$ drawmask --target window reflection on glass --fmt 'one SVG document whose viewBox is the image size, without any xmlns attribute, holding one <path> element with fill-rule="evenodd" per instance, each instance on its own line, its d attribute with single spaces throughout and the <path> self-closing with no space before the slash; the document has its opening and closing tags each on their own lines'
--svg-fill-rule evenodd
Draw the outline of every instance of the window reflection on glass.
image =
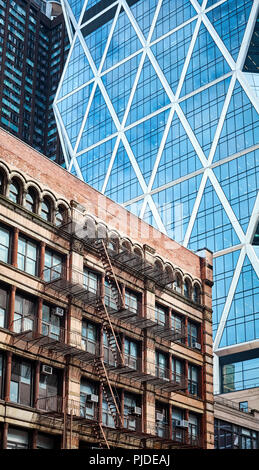
<svg viewBox="0 0 259 470">
<path fill-rule="evenodd" d="M 10 254 L 10 241 L 11 239 L 9 230 L 4 228 L 5 227 L 0 227 L 0 260 L 7 263 L 9 262 Z"/>
<path fill-rule="evenodd" d="M 9 199 L 13 201 L 13 202 L 17 204 L 21 201 L 19 201 L 20 195 L 20 190 L 19 185 L 16 181 L 12 181 L 9 187 Z"/>
<path fill-rule="evenodd" d="M 51 250 L 47 249 L 46 249 L 45 253 L 44 268 L 44 280 L 48 282 L 49 281 L 60 278 L 62 273 L 62 256 Z"/>
<path fill-rule="evenodd" d="M 86 351 L 93 354 L 96 354 L 97 350 L 97 327 L 93 324 L 83 319 L 82 324 L 82 341 L 81 339 L 82 348 Z"/>
<path fill-rule="evenodd" d="M 51 221 L 51 205 L 50 201 L 45 198 L 44 198 L 41 205 L 41 214 L 40 214 L 43 219 L 47 221 Z"/>
<path fill-rule="evenodd" d="M 21 236 L 19 236 L 18 245 L 18 254 L 17 256 L 18 268 L 34 276 L 38 275 L 37 274 L 37 261 L 38 251 L 37 244 L 35 243 L 30 240 L 26 239 Z"/>
</svg>

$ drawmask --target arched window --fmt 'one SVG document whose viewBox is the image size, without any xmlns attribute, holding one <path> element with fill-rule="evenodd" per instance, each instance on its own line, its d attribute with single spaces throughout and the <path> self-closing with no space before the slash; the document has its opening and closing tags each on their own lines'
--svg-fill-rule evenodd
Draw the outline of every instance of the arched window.
<svg viewBox="0 0 259 470">
<path fill-rule="evenodd" d="M 142 253 L 140 249 L 138 248 L 134 248 L 134 254 L 140 258 L 142 258 Z"/>
<path fill-rule="evenodd" d="M 187 278 L 184 283 L 184 296 L 187 298 L 191 298 L 191 284 L 189 280 Z"/>
<path fill-rule="evenodd" d="M 0 172 L 0 194 L 4 195 L 6 190 L 6 178 L 5 174 L 1 169 Z"/>
<path fill-rule="evenodd" d="M 20 203 L 20 196 L 21 196 L 20 192 L 20 188 L 19 184 L 16 180 L 12 180 L 9 187 L 9 199 L 15 203 L 18 204 Z"/>
<path fill-rule="evenodd" d="M 121 247 L 122 247 L 122 251 L 132 252 L 131 251 L 131 247 L 129 242 L 125 241 L 123 241 Z"/>
<path fill-rule="evenodd" d="M 41 214 L 40 214 L 43 219 L 47 221 L 51 221 L 51 205 L 50 201 L 46 198 L 44 198 L 41 205 Z"/>
<path fill-rule="evenodd" d="M 182 287 L 182 279 L 180 275 L 180 274 L 177 273 L 175 276 L 175 279 L 173 283 L 173 288 L 176 292 L 181 293 Z"/>
<path fill-rule="evenodd" d="M 36 211 L 36 193 L 34 189 L 30 187 L 26 195 L 25 201 L 25 205 L 27 209 L 31 212 L 35 213 Z"/>
<path fill-rule="evenodd" d="M 55 225 L 58 226 L 62 225 L 66 220 L 66 211 L 65 207 L 61 206 L 60 205 L 57 209 L 55 219 Z"/>
<path fill-rule="evenodd" d="M 119 239 L 117 237 L 113 237 L 113 236 L 109 238 L 108 241 L 107 247 L 111 250 L 117 253 L 118 253 L 119 247 Z"/>
<path fill-rule="evenodd" d="M 201 300 L 201 293 L 200 286 L 196 284 L 195 284 L 193 292 L 193 301 L 196 303 L 200 304 Z"/>
</svg>

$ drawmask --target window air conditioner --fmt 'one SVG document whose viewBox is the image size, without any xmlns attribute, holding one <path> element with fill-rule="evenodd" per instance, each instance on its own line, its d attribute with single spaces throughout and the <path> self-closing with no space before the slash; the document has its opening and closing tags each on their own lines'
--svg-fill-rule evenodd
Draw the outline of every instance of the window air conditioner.
<svg viewBox="0 0 259 470">
<path fill-rule="evenodd" d="M 156 420 L 159 421 L 163 421 L 164 415 L 162 413 L 156 412 Z"/>
<path fill-rule="evenodd" d="M 42 373 L 48 375 L 52 375 L 53 370 L 51 366 L 43 364 L 42 367 Z"/>
<path fill-rule="evenodd" d="M 53 307 L 52 313 L 58 316 L 62 317 L 64 314 L 64 309 L 60 307 L 55 307 L 54 309 Z"/>
<path fill-rule="evenodd" d="M 135 407 L 131 408 L 131 415 L 139 415 L 137 416 L 141 415 L 142 411 L 141 407 Z"/>
<path fill-rule="evenodd" d="M 186 420 L 181 420 L 180 423 L 179 427 L 186 428 L 188 428 L 188 421 Z"/>
<path fill-rule="evenodd" d="M 194 348 L 201 350 L 201 344 L 197 342 L 194 342 Z"/>
<path fill-rule="evenodd" d="M 89 402 L 93 402 L 98 403 L 99 399 L 98 395 L 93 394 L 89 394 L 87 395 L 86 396 L 86 401 Z"/>
</svg>

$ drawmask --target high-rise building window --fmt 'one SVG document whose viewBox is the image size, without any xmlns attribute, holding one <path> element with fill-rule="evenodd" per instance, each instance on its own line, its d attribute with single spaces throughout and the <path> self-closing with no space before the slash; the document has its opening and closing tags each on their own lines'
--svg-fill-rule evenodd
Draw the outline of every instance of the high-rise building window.
<svg viewBox="0 0 259 470">
<path fill-rule="evenodd" d="M 199 396 L 200 392 L 199 381 L 199 372 L 200 372 L 198 367 L 193 365 L 189 364 L 188 369 L 188 390 L 190 394 L 195 396 Z"/>
<path fill-rule="evenodd" d="M 125 307 L 131 311 L 132 312 L 138 313 L 138 299 L 137 295 L 136 295 L 131 292 L 127 290 L 125 292 Z"/>
<path fill-rule="evenodd" d="M 31 300 L 16 293 L 15 302 L 14 321 L 13 328 L 15 332 L 19 332 L 27 330 L 33 330 L 35 320 L 36 304 Z"/>
<path fill-rule="evenodd" d="M 0 399 L 2 399 L 3 389 L 3 385 L 4 369 L 4 358 L 2 352 L 0 355 Z"/>
<path fill-rule="evenodd" d="M 45 373 L 44 365 L 41 364 L 41 370 L 39 382 L 39 389 L 38 408 L 42 410 L 49 411 L 61 411 L 62 409 L 61 394 L 62 396 L 62 375 L 58 369 L 50 368 L 49 373 Z"/>
<path fill-rule="evenodd" d="M 99 398 L 98 385 L 86 379 L 82 379 L 80 386 L 80 415 L 87 419 L 93 420 L 97 420 L 98 408 L 98 402 Z"/>
<path fill-rule="evenodd" d="M 141 429 L 141 399 L 137 396 L 129 393 L 125 393 L 124 398 L 124 427 L 133 431 L 139 429 Z"/>
<path fill-rule="evenodd" d="M 159 351 L 156 351 L 156 376 L 167 379 L 169 378 L 168 369 L 168 357 L 166 354 Z"/>
<path fill-rule="evenodd" d="M 189 413 L 188 427 L 189 433 L 189 439 L 191 444 L 193 445 L 197 445 L 199 444 L 200 426 L 200 420 L 198 416 L 193 413 Z"/>
<path fill-rule="evenodd" d="M 88 320 L 83 320 L 82 323 L 82 348 L 86 351 L 91 353 L 92 354 L 97 354 L 98 350 L 97 335 L 97 326 L 92 323 L 87 321 Z"/>
<path fill-rule="evenodd" d="M 125 362 L 126 365 L 134 369 L 137 369 L 138 363 L 138 344 L 134 341 L 131 340 L 127 338 L 125 338 L 124 346 Z"/>
<path fill-rule="evenodd" d="M 199 329 L 197 325 L 189 321 L 188 322 L 188 346 L 191 347 L 195 347 L 195 345 L 198 341 L 198 335 Z"/>
<path fill-rule="evenodd" d="M 25 202 L 26 208 L 31 212 L 35 213 L 36 211 L 36 206 L 37 202 L 35 190 L 33 188 L 29 188 L 29 189 L 26 195 Z"/>
<path fill-rule="evenodd" d="M 48 249 L 45 250 L 44 272 L 44 280 L 47 282 L 56 279 L 60 278 L 62 274 L 63 264 L 63 257 L 57 253 L 52 250 Z"/>
<path fill-rule="evenodd" d="M 26 431 L 18 428 L 14 428 L 10 426 L 8 429 L 7 445 L 7 449 L 28 449 L 29 447 L 29 433 Z"/>
<path fill-rule="evenodd" d="M 12 360 L 11 382 L 10 387 L 10 401 L 24 405 L 31 406 L 32 402 L 32 379 L 33 375 L 32 366 L 30 362 L 21 359 L 17 357 Z"/>
<path fill-rule="evenodd" d="M 45 303 L 43 303 L 42 310 L 42 334 L 49 337 L 54 339 L 63 341 L 65 340 L 64 336 L 64 332 L 61 328 L 62 317 L 58 315 L 55 314 L 55 307 L 51 307 L 51 306 Z"/>
<path fill-rule="evenodd" d="M 18 182 L 14 180 L 13 179 L 9 187 L 9 199 L 13 201 L 14 203 L 18 204 L 20 203 L 21 195 L 20 186 Z"/>
<path fill-rule="evenodd" d="M 5 289 L 1 287 L 0 288 L 0 327 L 5 328 L 6 328 L 7 324 L 7 318 L 8 300 L 8 291 Z"/>
<path fill-rule="evenodd" d="M 41 214 L 40 214 L 43 219 L 47 221 L 51 221 L 51 212 L 52 206 L 50 201 L 46 198 L 44 198 L 41 205 Z"/>
<path fill-rule="evenodd" d="M 18 264 L 18 268 L 36 277 L 38 273 L 38 247 L 36 243 L 22 236 L 19 236 L 18 245 L 18 259 L 17 257 Z"/>
<path fill-rule="evenodd" d="M 10 248 L 11 236 L 10 231 L 2 226 L 0 226 L 0 260 L 6 263 L 10 262 L 10 255 L 11 257 Z"/>
</svg>

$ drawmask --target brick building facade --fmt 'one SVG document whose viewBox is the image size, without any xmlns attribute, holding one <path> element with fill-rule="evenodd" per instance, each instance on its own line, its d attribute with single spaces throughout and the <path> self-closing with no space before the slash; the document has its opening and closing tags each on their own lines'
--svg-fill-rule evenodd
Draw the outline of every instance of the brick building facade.
<svg viewBox="0 0 259 470">
<path fill-rule="evenodd" d="M 124 209 L 30 147 L 1 129 L 0 134 L 0 346 L 0 448 L 89 448 L 93 447 L 124 448 L 214 448 L 211 291 L 212 285 L 212 253 L 205 249 L 198 255 L 183 247 Z"/>
</svg>

